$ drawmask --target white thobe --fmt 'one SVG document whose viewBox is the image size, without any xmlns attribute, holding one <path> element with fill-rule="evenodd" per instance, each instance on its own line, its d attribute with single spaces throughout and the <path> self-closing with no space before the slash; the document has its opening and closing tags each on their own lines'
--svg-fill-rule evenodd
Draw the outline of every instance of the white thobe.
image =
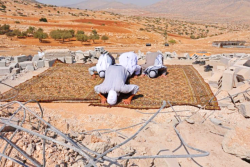
<svg viewBox="0 0 250 167">
<path fill-rule="evenodd" d="M 105 78 L 102 84 L 95 86 L 95 92 L 99 94 L 99 93 L 106 94 L 111 90 L 113 90 L 117 92 L 118 93 L 126 93 L 136 94 L 140 88 L 136 85 L 129 84 L 131 85 L 125 84 L 129 74 L 125 68 L 123 66 L 119 65 L 111 65 L 106 71 Z"/>
<path fill-rule="evenodd" d="M 134 72 L 136 74 L 134 75 L 139 75 L 141 70 L 141 66 L 137 65 L 137 61 L 138 61 L 137 55 L 133 52 L 127 52 L 122 54 L 121 54 L 119 58 L 119 64 L 126 68 L 126 69 L 129 73 L 129 76 L 132 76 Z"/>
</svg>

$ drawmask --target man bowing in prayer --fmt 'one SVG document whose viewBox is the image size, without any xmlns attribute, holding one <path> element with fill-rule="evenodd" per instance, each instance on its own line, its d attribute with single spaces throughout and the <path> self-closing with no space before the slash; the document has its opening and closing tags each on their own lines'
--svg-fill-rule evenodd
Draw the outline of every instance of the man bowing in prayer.
<svg viewBox="0 0 250 167">
<path fill-rule="evenodd" d="M 101 54 L 101 55 L 98 60 L 98 64 L 97 62 L 96 66 L 89 68 L 89 72 L 93 79 L 95 79 L 95 75 L 94 72 L 97 71 L 98 75 L 102 78 L 106 77 L 105 76 L 105 72 L 109 66 L 115 64 L 115 60 L 112 55 L 108 52 L 107 51 L 103 51 Z"/>
<path fill-rule="evenodd" d="M 122 93 L 128 94 L 129 93 L 131 94 L 129 98 L 123 100 L 124 104 L 130 104 L 132 100 L 132 99 L 138 91 L 139 90 L 139 86 L 130 84 L 132 85 L 125 84 L 127 79 L 128 78 L 130 74 L 127 69 L 120 65 L 111 65 L 106 71 L 105 78 L 102 84 L 95 86 L 95 92 L 99 95 L 101 99 L 101 103 L 103 104 L 107 103 L 111 105 L 115 105 L 117 102 L 118 96 Z M 107 98 L 104 96 L 107 95 Z"/>
<path fill-rule="evenodd" d="M 148 53 L 146 56 L 146 63 L 142 65 L 142 77 L 147 75 L 148 76 L 151 78 L 155 78 L 160 75 L 163 77 L 167 76 L 166 75 L 167 66 L 166 68 L 163 64 L 163 55 L 161 53 L 157 52 L 151 52 L 153 53 Z"/>
<path fill-rule="evenodd" d="M 128 71 L 129 75 L 128 77 L 131 77 L 134 73 L 136 76 L 137 77 L 141 72 L 141 66 L 137 65 L 138 59 L 137 55 L 133 52 L 128 52 L 121 54 L 119 58 L 119 64 L 123 66 Z"/>
</svg>

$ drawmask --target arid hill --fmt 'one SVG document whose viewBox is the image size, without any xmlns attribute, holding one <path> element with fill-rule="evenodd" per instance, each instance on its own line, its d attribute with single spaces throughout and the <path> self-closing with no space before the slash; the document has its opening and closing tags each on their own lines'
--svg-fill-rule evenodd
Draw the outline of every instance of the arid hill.
<svg viewBox="0 0 250 167">
<path fill-rule="evenodd" d="M 250 0 L 220 0 L 216 1 L 206 0 L 162 0 L 156 3 L 145 7 L 141 7 L 134 5 L 128 4 L 124 4 L 119 2 L 113 1 L 112 2 L 103 0 L 87 0 L 77 4 L 70 5 L 70 7 L 74 7 L 83 9 L 100 10 L 105 10 L 123 14 L 136 15 L 159 16 L 168 16 L 174 18 L 179 18 L 191 20 L 200 20 L 212 22 L 233 22 L 231 21 L 238 22 L 250 22 Z"/>
</svg>

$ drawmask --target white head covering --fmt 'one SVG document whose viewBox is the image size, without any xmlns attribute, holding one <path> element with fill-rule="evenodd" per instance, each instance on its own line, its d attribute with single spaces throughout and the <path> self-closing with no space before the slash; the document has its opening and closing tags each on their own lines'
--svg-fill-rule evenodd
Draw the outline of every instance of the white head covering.
<svg viewBox="0 0 250 167">
<path fill-rule="evenodd" d="M 157 72 L 153 70 L 149 72 L 149 77 L 152 78 L 156 78 L 157 74 Z"/>
<path fill-rule="evenodd" d="M 117 102 L 117 92 L 113 90 L 110 90 L 108 94 L 107 100 L 108 104 L 113 105 L 115 105 Z"/>
<path fill-rule="evenodd" d="M 100 78 L 104 78 L 105 76 L 105 72 L 104 71 L 100 71 L 99 74 Z"/>
</svg>

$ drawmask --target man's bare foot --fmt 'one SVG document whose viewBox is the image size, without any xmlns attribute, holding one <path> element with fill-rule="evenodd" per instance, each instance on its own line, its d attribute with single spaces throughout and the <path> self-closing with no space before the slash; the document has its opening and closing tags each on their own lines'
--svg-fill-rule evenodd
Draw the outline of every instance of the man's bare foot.
<svg viewBox="0 0 250 167">
<path fill-rule="evenodd" d="M 145 77 L 147 75 L 143 74 L 139 77 Z"/>
<path fill-rule="evenodd" d="M 107 103 L 107 99 L 105 98 L 101 98 L 101 104 L 106 104 Z"/>
<path fill-rule="evenodd" d="M 138 77 L 138 75 L 135 75 L 134 78 L 137 79 Z"/>
<path fill-rule="evenodd" d="M 162 78 L 166 78 L 168 76 L 164 75 L 161 75 Z"/>
<path fill-rule="evenodd" d="M 123 102 L 123 103 L 127 105 L 131 104 L 131 100 L 129 99 L 125 99 L 121 101 Z"/>
<path fill-rule="evenodd" d="M 94 79 L 97 77 L 94 75 L 93 74 L 91 78 Z"/>
</svg>

